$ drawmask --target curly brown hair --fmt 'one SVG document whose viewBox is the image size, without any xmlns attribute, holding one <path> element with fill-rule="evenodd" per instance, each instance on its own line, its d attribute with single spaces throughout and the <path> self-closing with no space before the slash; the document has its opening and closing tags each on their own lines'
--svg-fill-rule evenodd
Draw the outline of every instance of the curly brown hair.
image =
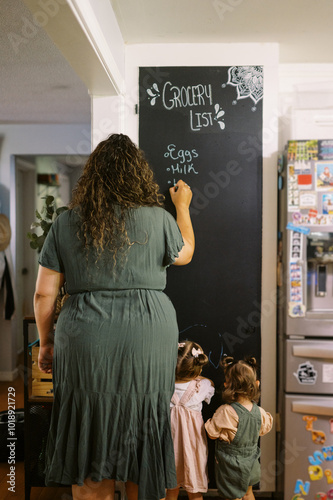
<svg viewBox="0 0 333 500">
<path fill-rule="evenodd" d="M 114 251 L 114 260 L 118 250 L 126 250 L 131 244 L 128 237 L 125 224 L 129 209 L 140 206 L 163 206 L 164 196 L 159 193 L 159 187 L 154 179 L 154 175 L 142 151 L 132 142 L 128 136 L 121 134 L 112 134 L 105 140 L 99 143 L 88 159 L 83 172 L 74 190 L 70 208 L 76 209 L 80 216 L 79 238 L 83 240 L 84 248 L 94 247 L 99 257 L 106 248 Z"/>
<path fill-rule="evenodd" d="M 208 358 L 199 344 L 189 340 L 187 340 L 178 344 L 178 354 L 176 368 L 176 381 L 183 380 L 191 380 L 199 376 L 202 370 L 203 366 L 208 363 Z"/>
<path fill-rule="evenodd" d="M 245 397 L 258 403 L 260 394 L 259 388 L 257 382 L 257 372 L 258 368 L 256 360 L 254 357 L 249 357 L 243 360 L 235 360 L 232 356 L 228 356 L 222 359 L 221 364 L 224 371 L 226 383 L 223 393 L 223 402 L 228 403 L 237 402 L 239 397 Z"/>
</svg>

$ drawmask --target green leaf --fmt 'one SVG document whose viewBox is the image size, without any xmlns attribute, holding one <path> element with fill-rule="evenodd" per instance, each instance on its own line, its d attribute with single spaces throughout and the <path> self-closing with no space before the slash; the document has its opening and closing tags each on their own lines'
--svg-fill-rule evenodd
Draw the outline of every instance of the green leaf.
<svg viewBox="0 0 333 500">
<path fill-rule="evenodd" d="M 54 201 L 54 197 L 50 195 L 49 195 L 45 197 L 45 202 L 46 206 L 50 206 Z"/>
<path fill-rule="evenodd" d="M 48 222 L 44 220 L 42 220 L 40 225 L 41 225 L 42 230 L 47 233 L 48 233 L 51 227 L 52 223 Z"/>
<path fill-rule="evenodd" d="M 46 235 L 42 234 L 44 235 L 39 236 L 36 241 L 37 242 L 37 246 L 38 252 L 40 252 L 42 248 L 45 241 Z"/>
<path fill-rule="evenodd" d="M 37 209 L 35 212 L 36 217 L 40 220 L 42 219 L 42 217 L 40 213 L 39 213 Z"/>
<path fill-rule="evenodd" d="M 39 222 L 33 222 L 30 227 L 30 229 L 33 229 L 41 226 L 41 223 Z"/>
<path fill-rule="evenodd" d="M 54 212 L 54 206 L 47 206 L 46 211 L 46 217 L 50 219 L 52 219 Z"/>
<path fill-rule="evenodd" d="M 38 241 L 34 240 L 30 242 L 30 247 L 35 250 L 39 248 L 37 247 L 39 247 L 37 242 Z"/>
</svg>

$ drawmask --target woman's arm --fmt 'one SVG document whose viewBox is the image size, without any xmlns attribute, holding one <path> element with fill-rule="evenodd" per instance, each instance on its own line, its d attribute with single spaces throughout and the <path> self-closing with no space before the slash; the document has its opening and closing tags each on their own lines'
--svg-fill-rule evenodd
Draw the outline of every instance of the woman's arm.
<svg viewBox="0 0 333 500">
<path fill-rule="evenodd" d="M 181 232 L 184 243 L 184 245 L 174 263 L 174 265 L 187 265 L 192 259 L 195 246 L 195 240 L 189 209 L 192 197 L 192 193 L 190 188 L 183 180 L 179 180 L 176 185 L 169 189 L 171 199 L 175 206 L 176 210 L 176 220 Z"/>
<path fill-rule="evenodd" d="M 39 266 L 34 299 L 34 310 L 36 322 L 40 340 L 40 346 L 38 364 L 40 370 L 45 373 L 52 373 L 53 347 L 54 340 L 53 337 L 53 328 L 56 305 L 56 301 L 59 290 L 64 283 L 64 274 Z"/>
</svg>

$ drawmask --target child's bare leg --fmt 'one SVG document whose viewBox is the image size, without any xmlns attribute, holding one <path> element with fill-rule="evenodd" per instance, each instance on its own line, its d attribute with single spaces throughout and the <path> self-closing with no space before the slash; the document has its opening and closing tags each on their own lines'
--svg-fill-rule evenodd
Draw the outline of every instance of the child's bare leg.
<svg viewBox="0 0 333 500">
<path fill-rule="evenodd" d="M 255 498 L 252 490 L 252 486 L 249 486 L 248 490 L 247 491 L 242 500 L 255 500 Z"/>
<path fill-rule="evenodd" d="M 201 493 L 199 492 L 195 493 L 187 492 L 187 493 L 189 500 L 203 500 L 203 497 Z"/>
<path fill-rule="evenodd" d="M 177 500 L 180 488 L 179 487 L 177 488 L 171 489 L 167 489 L 166 494 L 165 500 Z"/>
</svg>

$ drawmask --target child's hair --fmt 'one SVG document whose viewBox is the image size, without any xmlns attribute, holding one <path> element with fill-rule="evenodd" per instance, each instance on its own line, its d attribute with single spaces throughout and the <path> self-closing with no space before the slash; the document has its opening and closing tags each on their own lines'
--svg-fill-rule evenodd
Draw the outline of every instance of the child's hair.
<svg viewBox="0 0 333 500">
<path fill-rule="evenodd" d="M 260 391 L 257 383 L 257 374 L 258 368 L 256 360 L 254 357 L 249 357 L 243 360 L 236 360 L 232 357 L 228 356 L 222 359 L 221 364 L 225 374 L 226 386 L 223 392 L 223 400 L 227 403 L 236 402 L 240 396 L 246 397 L 252 401 L 258 402 L 260 394 Z"/>
<path fill-rule="evenodd" d="M 178 344 L 178 355 L 176 369 L 176 380 L 193 379 L 200 375 L 203 366 L 208 363 L 208 357 L 204 354 L 203 350 L 200 345 L 192 341 L 187 340 Z"/>
</svg>

